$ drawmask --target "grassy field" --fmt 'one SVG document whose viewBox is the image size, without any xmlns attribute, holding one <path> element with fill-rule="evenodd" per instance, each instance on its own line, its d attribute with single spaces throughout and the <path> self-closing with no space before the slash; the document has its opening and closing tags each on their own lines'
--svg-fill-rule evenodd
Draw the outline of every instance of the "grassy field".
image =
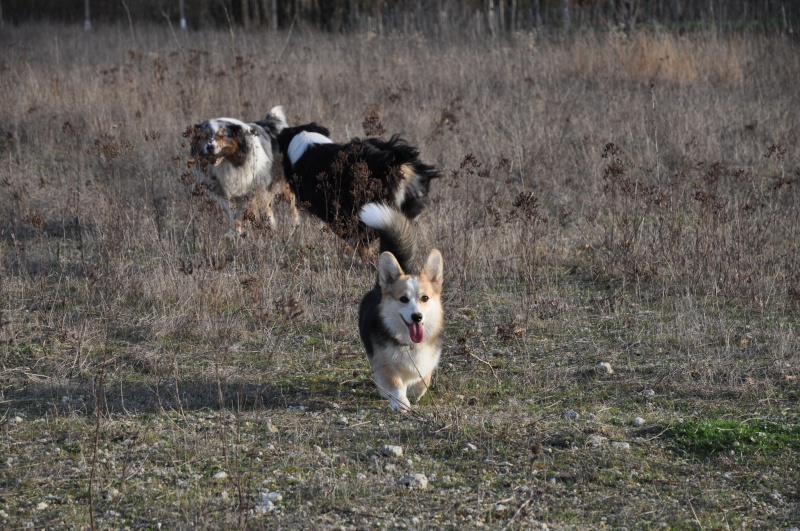
<svg viewBox="0 0 800 531">
<path fill-rule="evenodd" d="M 800 128 L 799 41 L 756 34 L 579 34 L 564 38 L 519 34 L 513 42 L 397 36 L 331 36 L 305 33 L 173 32 L 168 28 L 97 28 L 93 31 L 43 25 L 7 27 L 0 34 L 0 523 L 5 528 L 248 528 L 767 529 L 800 527 Z M 276 232 L 253 227 L 242 241 L 228 241 L 226 217 L 196 198 L 187 184 L 187 126 L 220 115 L 255 120 L 282 103 L 292 124 L 318 120 L 340 141 L 381 123 L 388 133 L 403 132 L 445 176 L 433 188 L 433 204 L 417 221 L 420 248 L 439 247 L 445 259 L 446 340 L 433 387 L 411 415 L 395 415 L 374 389 L 356 329 L 357 302 L 374 281 L 374 268 L 349 255 L 337 239 L 309 217 L 294 229 L 282 204 Z M 427 488 L 403 485 L 407 474 L 424 474 Z M 384 456 L 383 445 L 402 446 L 403 456 Z"/>
</svg>

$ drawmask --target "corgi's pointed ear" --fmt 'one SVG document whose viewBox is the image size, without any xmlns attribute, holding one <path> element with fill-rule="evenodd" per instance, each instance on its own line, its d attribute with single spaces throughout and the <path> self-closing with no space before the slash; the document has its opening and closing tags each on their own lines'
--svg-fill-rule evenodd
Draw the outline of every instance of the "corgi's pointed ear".
<svg viewBox="0 0 800 531">
<path fill-rule="evenodd" d="M 404 272 L 393 254 L 389 252 L 384 252 L 379 256 L 378 271 L 378 280 L 379 284 L 383 289 L 394 283 Z"/>
<path fill-rule="evenodd" d="M 436 249 L 432 249 L 429 254 L 422 272 L 425 274 L 429 281 L 441 291 L 443 280 L 443 259 L 441 253 Z"/>
</svg>

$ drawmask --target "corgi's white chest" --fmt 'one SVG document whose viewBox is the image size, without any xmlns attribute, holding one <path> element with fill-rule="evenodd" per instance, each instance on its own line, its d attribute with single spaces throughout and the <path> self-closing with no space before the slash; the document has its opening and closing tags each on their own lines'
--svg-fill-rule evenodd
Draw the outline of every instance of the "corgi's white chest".
<svg viewBox="0 0 800 531">
<path fill-rule="evenodd" d="M 432 345 L 423 343 L 410 346 L 393 347 L 391 355 L 393 363 L 398 371 L 402 373 L 405 381 L 414 381 L 432 372 L 438 364 L 440 356 L 440 350 L 437 345 Z"/>
</svg>

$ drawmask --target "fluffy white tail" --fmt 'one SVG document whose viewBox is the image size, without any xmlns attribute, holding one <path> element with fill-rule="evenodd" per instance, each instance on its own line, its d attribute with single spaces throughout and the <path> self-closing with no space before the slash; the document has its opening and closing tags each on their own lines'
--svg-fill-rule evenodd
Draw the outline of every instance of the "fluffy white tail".
<svg viewBox="0 0 800 531">
<path fill-rule="evenodd" d="M 409 219 L 401 212 L 387 205 L 376 203 L 368 203 L 362 207 L 359 216 L 360 220 L 367 226 L 376 230 L 380 236 L 380 253 L 389 252 L 394 255 L 403 270 L 408 270 L 414 257 L 414 236 L 413 227 Z"/>
<path fill-rule="evenodd" d="M 387 229 L 394 223 L 397 216 L 403 216 L 400 212 L 393 208 L 383 204 L 375 203 L 368 203 L 363 206 L 359 215 L 360 220 L 366 225 L 377 230 Z"/>
<path fill-rule="evenodd" d="M 283 124 L 284 127 L 286 127 L 287 123 L 283 107 L 280 104 L 270 109 L 265 119 L 272 119 Z"/>
</svg>

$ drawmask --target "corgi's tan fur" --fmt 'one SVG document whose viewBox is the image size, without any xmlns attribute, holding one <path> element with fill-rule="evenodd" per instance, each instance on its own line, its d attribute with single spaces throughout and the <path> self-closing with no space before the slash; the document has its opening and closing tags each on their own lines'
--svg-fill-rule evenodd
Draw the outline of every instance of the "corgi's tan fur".
<svg viewBox="0 0 800 531">
<path fill-rule="evenodd" d="M 372 375 L 381 395 L 389 400 L 392 408 L 397 411 L 409 411 L 411 401 L 417 402 L 428 389 L 434 369 L 438 364 L 441 352 L 440 337 L 444 321 L 441 297 L 443 282 L 443 261 L 441 253 L 435 249 L 431 250 L 421 271 L 415 275 L 407 273 L 414 253 L 413 230 L 409 221 L 402 213 L 388 206 L 371 203 L 362 208 L 360 218 L 364 224 L 377 230 L 381 237 L 381 243 L 376 286 L 362 299 L 359 321 L 360 334 L 370 361 Z"/>
</svg>

